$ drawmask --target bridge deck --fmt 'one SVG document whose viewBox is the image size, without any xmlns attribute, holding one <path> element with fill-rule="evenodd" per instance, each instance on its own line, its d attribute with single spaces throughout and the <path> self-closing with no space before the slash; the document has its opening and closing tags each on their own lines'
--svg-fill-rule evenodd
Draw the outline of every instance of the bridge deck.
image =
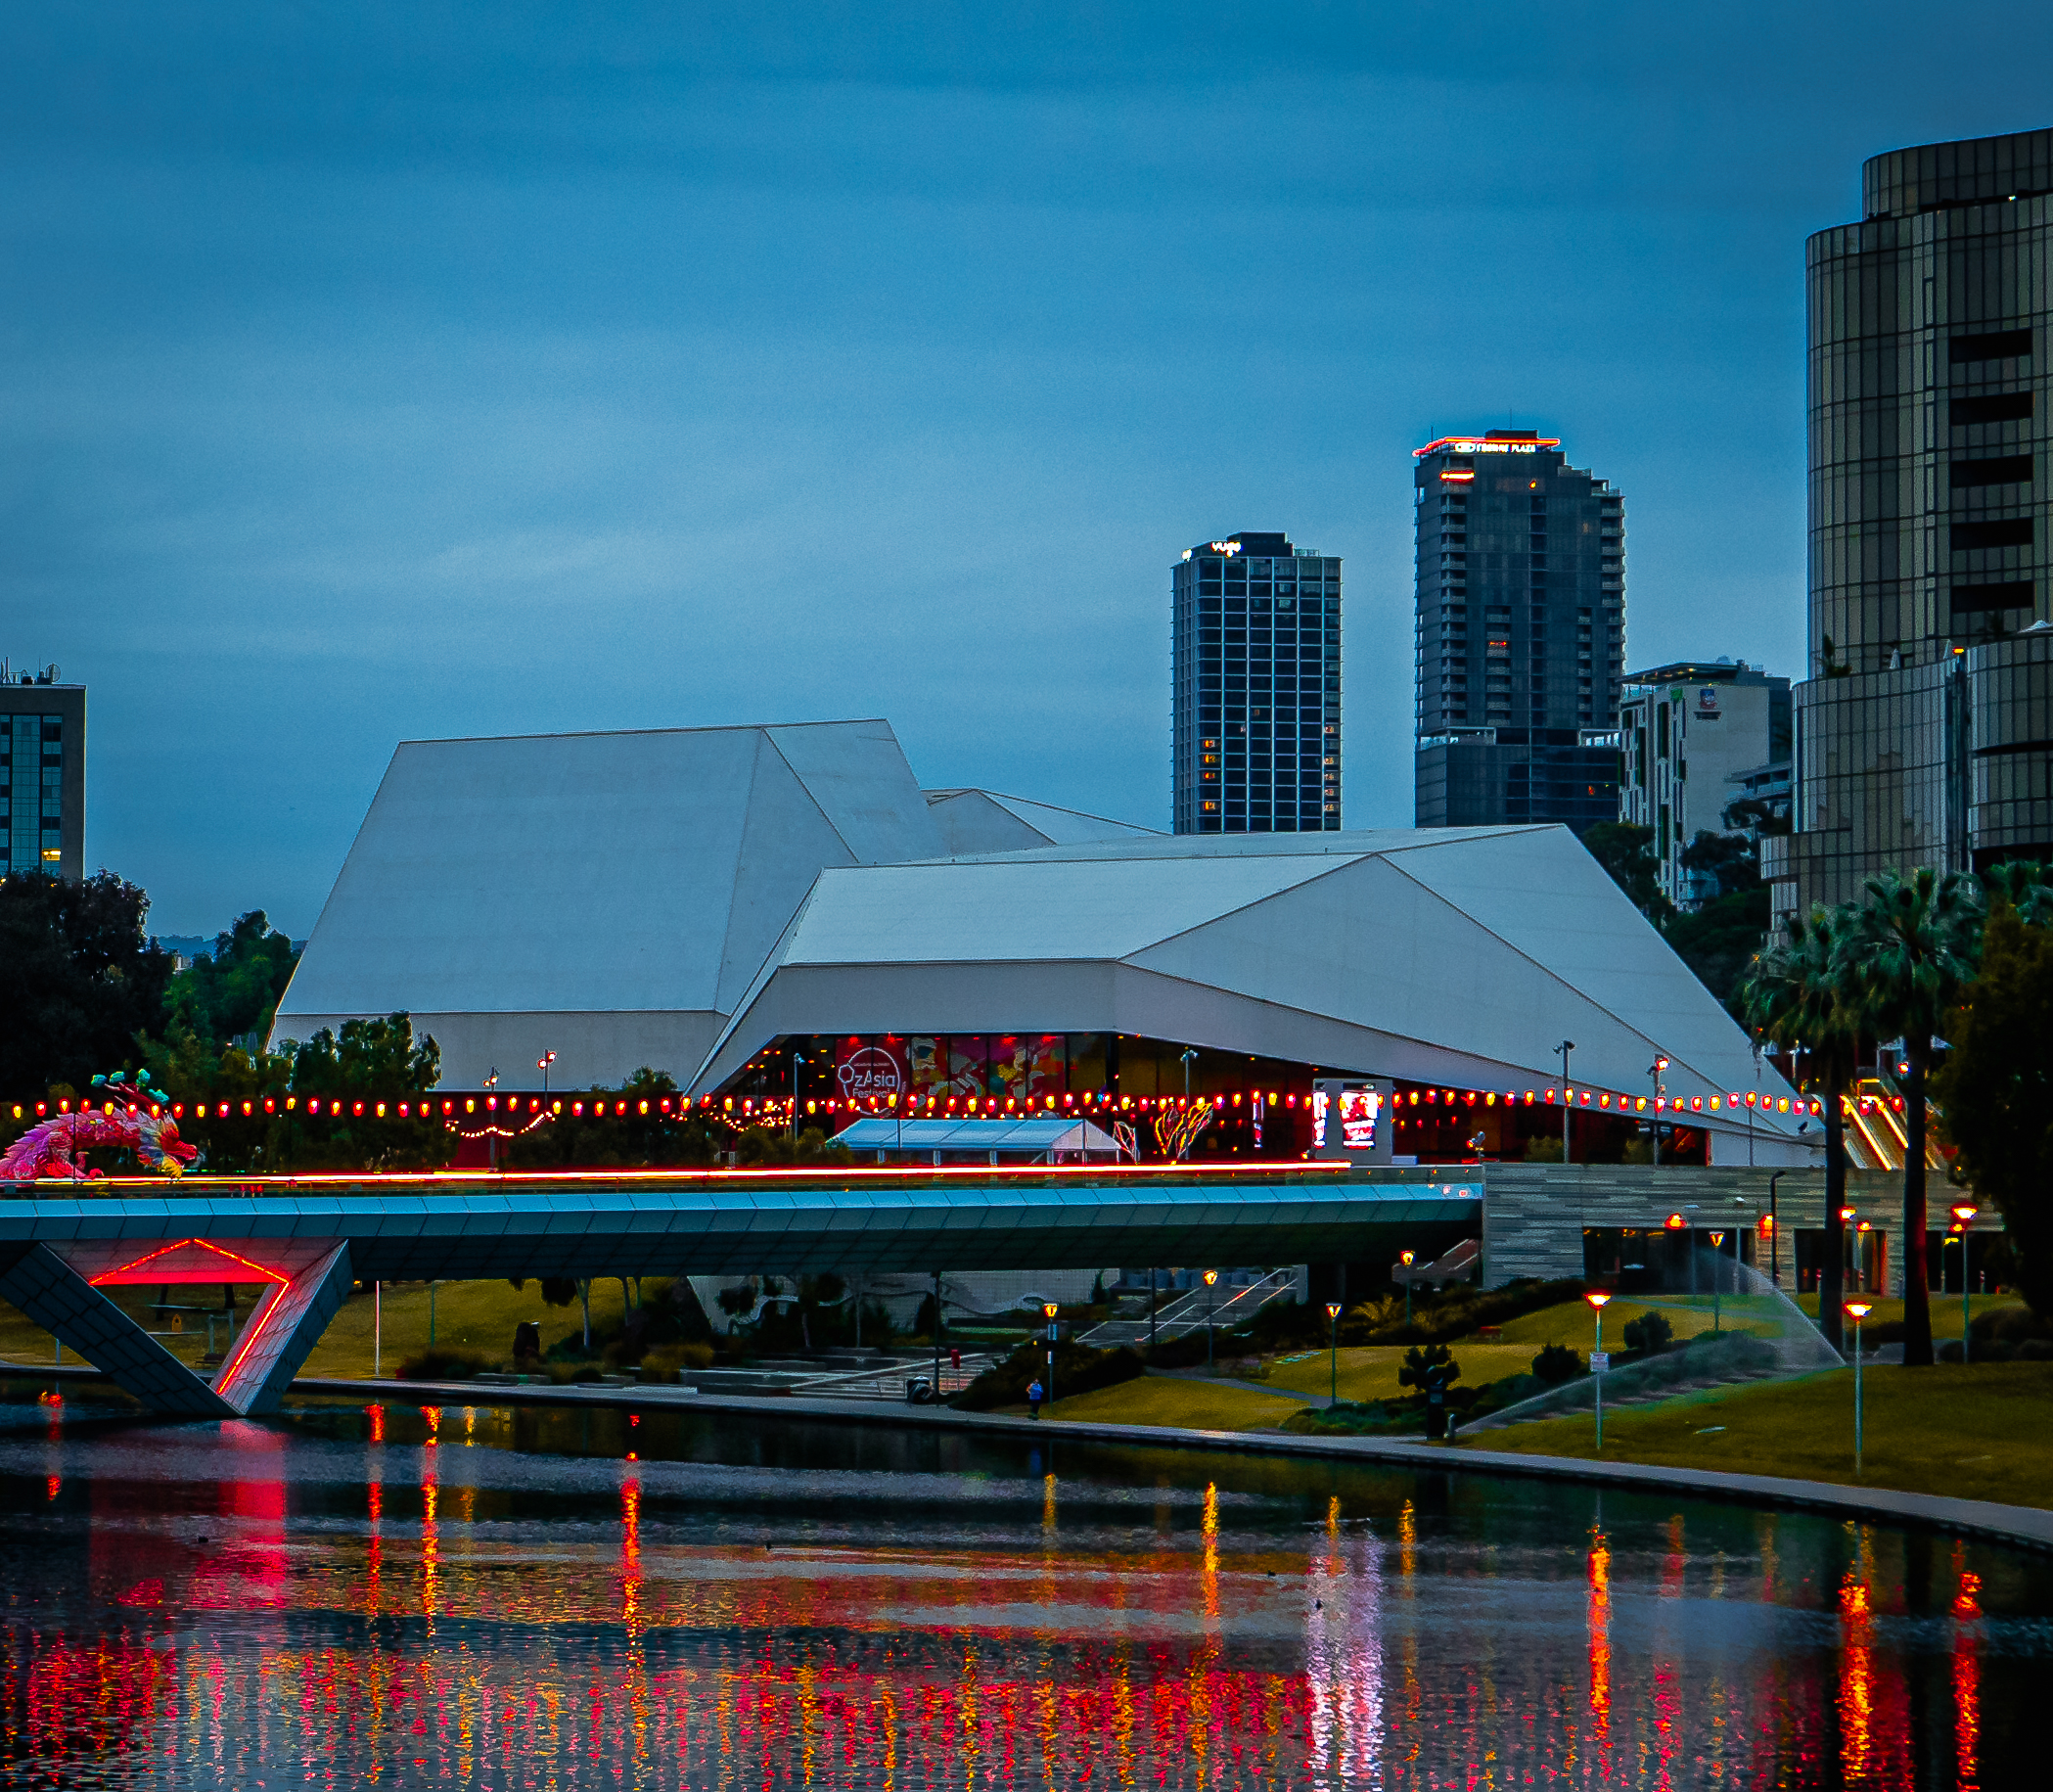
<svg viewBox="0 0 2053 1792">
<path fill-rule="evenodd" d="M 201 1417 L 263 1410 L 275 1403 L 354 1281 L 565 1276 L 1098 1268 L 1129 1264 L 1251 1265 L 1390 1258 L 1404 1247 L 1433 1251 L 1480 1228 L 1482 1184 L 1431 1172 L 1366 1172 L 1344 1166 L 1295 1164 L 1272 1167 L 833 1168 L 748 1172 L 606 1171 L 510 1176 L 483 1172 L 248 1178 L 126 1179 L 20 1185 L 0 1200 L 0 1293 L 158 1410 Z M 136 1324 L 103 1290 L 121 1283 L 263 1280 L 267 1288 L 223 1367 L 204 1380 Z"/>
<path fill-rule="evenodd" d="M 611 1171 L 511 1175 L 482 1172 L 238 1178 L 128 1179 L 29 1186 L 0 1204 L 0 1246 L 41 1244 L 64 1251 L 126 1240 L 142 1246 L 188 1238 L 246 1242 L 258 1263 L 272 1246 L 346 1240 L 357 1278 L 387 1280 L 553 1274 L 873 1272 L 1108 1266 L 1123 1263 L 1244 1264 L 1358 1260 L 1423 1242 L 1425 1229 L 1476 1225 L 1483 1182 L 1450 1179 L 1448 1171 L 1365 1171 L 1346 1166 L 1297 1164 L 1271 1168 L 847 1169 L 753 1172 Z"/>
</svg>

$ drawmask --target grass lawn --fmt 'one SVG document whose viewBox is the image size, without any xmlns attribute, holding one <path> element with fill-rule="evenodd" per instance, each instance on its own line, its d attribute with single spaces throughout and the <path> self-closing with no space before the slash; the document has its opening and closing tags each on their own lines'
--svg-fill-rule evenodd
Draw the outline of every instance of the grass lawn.
<svg viewBox="0 0 2053 1792">
<path fill-rule="evenodd" d="M 544 1351 L 563 1338 L 582 1333 L 580 1307 L 553 1308 L 543 1305 L 538 1281 L 530 1279 L 520 1293 L 503 1280 L 441 1283 L 434 1294 L 435 1343 L 474 1350 L 491 1358 L 510 1357 L 516 1324 L 524 1320 L 539 1320 Z M 368 1290 L 353 1294 L 335 1316 L 301 1372 L 320 1375 L 368 1376 L 373 1369 L 373 1300 Z M 427 1284 L 386 1285 L 382 1299 L 382 1372 L 390 1377 L 403 1358 L 427 1347 L 431 1295 Z M 0 1303 L 0 1357 L 37 1368 L 54 1360 L 52 1335 Z M 181 1331 L 159 1340 L 195 1368 L 207 1344 L 205 1313 L 186 1311 Z M 595 1280 L 590 1294 L 594 1331 L 618 1323 L 624 1304 L 619 1281 Z M 122 1308 L 154 1331 L 165 1334 L 169 1319 L 147 1314 L 157 1290 L 147 1286 L 108 1290 Z M 167 1299 L 190 1308 L 220 1306 L 221 1287 L 210 1284 L 170 1289 Z M 237 1320 L 246 1321 L 260 1290 L 252 1286 L 236 1290 Z M 227 1326 L 216 1322 L 216 1347 L 227 1347 Z M 82 1359 L 68 1350 L 63 1360 L 75 1364 Z"/>
<path fill-rule="evenodd" d="M 1141 1377 L 1108 1388 L 1062 1400 L 1043 1409 L 1044 1416 L 1120 1424 L 1187 1427 L 1230 1431 L 1272 1430 L 1305 1403 L 1297 1394 L 1270 1396 L 1236 1387 L 1157 1375 Z M 1024 1415 L 1028 1408 L 1022 1406 L 1001 1409 Z"/>
<path fill-rule="evenodd" d="M 1930 1298 L 1933 1334 L 1936 1340 L 1958 1339 L 1961 1335 L 1961 1297 L 1956 1294 L 1935 1294 Z M 1874 1300 L 1874 1310 L 1863 1323 L 1870 1325 L 1902 1320 L 1905 1306 L 1901 1299 L 1859 1296 Z M 2023 1303 L 2011 1294 L 1970 1296 L 1975 1316 L 2002 1309 L 2022 1307 Z M 1793 1298 L 1807 1316 L 1817 1319 L 1818 1298 L 1814 1293 Z"/>
<path fill-rule="evenodd" d="M 2041 1507 L 2053 1506 L 2053 1363 L 1940 1364 L 1922 1370 L 1881 1365 L 1865 1370 L 1865 1451 L 1860 1485 Z M 1852 1370 L 1841 1368 L 1786 1382 L 1702 1392 L 1647 1408 L 1611 1408 L 1605 1417 L 1606 1459 L 1852 1484 Z M 1475 1434 L 1464 1447 L 1579 1456 L 1594 1455 L 1594 1420 L 1582 1415 Z"/>
<path fill-rule="evenodd" d="M 1397 1377 L 1407 1346 L 1343 1348 L 1339 1353 L 1339 1392 L 1341 1400 L 1352 1401 L 1396 1398 L 1408 1392 L 1398 1385 Z M 1470 1341 L 1449 1347 L 1462 1371 L 1461 1383 L 1474 1386 L 1528 1370 L 1538 1347 L 1532 1344 L 1477 1344 Z M 1300 1397 L 1298 1403 L 1325 1404 L 1330 1391 L 1332 1367 L 1324 1351 L 1294 1360 L 1279 1358 L 1272 1367 L 1267 1384 Z"/>
</svg>

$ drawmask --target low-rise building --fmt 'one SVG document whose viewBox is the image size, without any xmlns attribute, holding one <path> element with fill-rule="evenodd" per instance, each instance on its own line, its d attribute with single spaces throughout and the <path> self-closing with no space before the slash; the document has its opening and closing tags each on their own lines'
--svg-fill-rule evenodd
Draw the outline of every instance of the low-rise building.
<svg viewBox="0 0 2053 1792">
<path fill-rule="evenodd" d="M 1662 891 L 1677 907 L 1693 907 L 1718 893 L 1717 878 L 1686 867 L 1683 853 L 1700 833 L 1757 836 L 1761 824 L 1751 804 L 1779 802 L 1787 817 L 1792 737 L 1790 681 L 1737 660 L 1681 662 L 1627 674 L 1620 714 L 1621 764 L 1620 819 L 1651 830 Z"/>
</svg>

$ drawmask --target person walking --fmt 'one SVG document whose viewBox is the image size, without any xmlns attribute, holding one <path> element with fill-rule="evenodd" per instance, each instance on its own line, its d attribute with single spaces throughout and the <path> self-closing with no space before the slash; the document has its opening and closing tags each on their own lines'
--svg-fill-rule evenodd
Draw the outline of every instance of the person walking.
<svg viewBox="0 0 2053 1792">
<path fill-rule="evenodd" d="M 1033 1419 L 1038 1420 L 1040 1406 L 1044 1398 L 1044 1387 L 1037 1377 L 1031 1381 L 1026 1392 L 1030 1409 L 1030 1415 Z"/>
</svg>

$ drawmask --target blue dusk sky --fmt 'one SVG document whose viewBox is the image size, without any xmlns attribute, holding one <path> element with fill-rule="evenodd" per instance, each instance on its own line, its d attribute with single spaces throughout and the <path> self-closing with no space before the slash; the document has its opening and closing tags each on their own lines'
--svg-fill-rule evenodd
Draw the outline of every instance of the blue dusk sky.
<svg viewBox="0 0 2053 1792">
<path fill-rule="evenodd" d="M 309 931 L 395 742 L 406 738 L 888 715 L 926 785 L 980 784 L 1167 826 L 1169 567 L 1186 545 L 1230 529 L 1278 529 L 1346 561 L 1346 822 L 1404 826 L 1411 820 L 1411 448 L 1451 430 L 1538 427 L 1627 495 L 1629 664 L 1723 654 L 1803 670 L 1803 237 L 1857 214 L 1860 159 L 1897 145 L 2047 125 L 2053 7 L 1471 5 L 680 5 L 37 2 L 0 20 L 4 520 L 0 540 L 0 654 L 89 684 L 88 859 L 146 885 L 160 932 L 210 933 L 253 905 L 297 936 Z M 535 878 L 605 876 L 533 841 Z"/>
</svg>

